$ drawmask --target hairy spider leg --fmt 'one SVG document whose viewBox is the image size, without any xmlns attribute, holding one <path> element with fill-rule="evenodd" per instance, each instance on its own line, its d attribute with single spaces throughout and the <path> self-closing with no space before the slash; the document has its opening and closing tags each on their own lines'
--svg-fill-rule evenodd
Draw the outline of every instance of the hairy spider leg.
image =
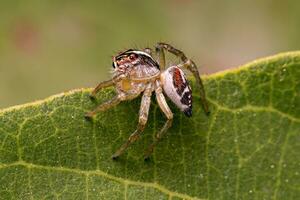
<svg viewBox="0 0 300 200">
<path fill-rule="evenodd" d="M 89 112 L 84 116 L 89 119 L 91 118 L 99 112 L 104 111 L 113 107 L 117 105 L 122 101 L 129 100 L 133 99 L 139 96 L 140 94 L 140 92 L 135 92 L 131 93 L 120 93 L 114 97 L 110 100 L 107 100 L 109 101 L 103 103 L 98 106 L 93 110 Z"/>
<path fill-rule="evenodd" d="M 115 82 L 117 82 L 126 77 L 124 76 L 126 75 L 122 74 L 117 76 L 116 76 L 109 80 L 101 82 L 96 86 L 90 95 L 91 98 L 95 98 L 96 94 L 102 89 L 106 87 L 107 87 L 111 86 L 115 84 Z"/>
<path fill-rule="evenodd" d="M 105 102 L 98 106 L 93 110 L 87 113 L 86 113 L 85 117 L 88 119 L 92 118 L 95 115 L 99 112 L 104 111 L 117 105 L 121 102 L 121 100 L 120 96 L 116 96 L 114 97 L 106 102 Z"/>
<path fill-rule="evenodd" d="M 208 114 L 210 113 L 206 96 L 203 84 L 198 71 L 197 67 L 193 61 L 189 59 L 182 65 L 182 66 L 186 68 L 187 69 L 192 72 L 196 80 L 196 84 L 198 87 L 200 92 L 200 96 L 203 108 L 207 115 Z M 180 68 L 180 65 L 179 66 Z"/>
<path fill-rule="evenodd" d="M 165 63 L 165 60 L 164 49 L 173 54 L 181 59 L 183 63 L 182 65 L 178 65 L 178 67 L 184 67 L 188 69 L 194 76 L 196 80 L 196 84 L 200 91 L 200 96 L 202 104 L 203 107 L 207 115 L 209 112 L 208 102 L 207 102 L 204 88 L 199 72 L 195 63 L 191 60 L 187 58 L 183 52 L 179 50 L 168 44 L 164 43 L 158 43 L 156 47 L 158 54 L 159 52 L 159 57 L 160 63 Z"/>
<path fill-rule="evenodd" d="M 114 159 L 118 158 L 121 154 L 123 154 L 126 149 L 134 142 L 138 139 L 140 134 L 142 133 L 144 129 L 148 119 L 148 115 L 151 102 L 151 96 L 153 91 L 153 87 L 151 83 L 149 83 L 146 88 L 143 94 L 140 108 L 139 113 L 139 121 L 137 127 L 137 128 L 130 136 L 124 144 L 113 154 L 112 158 Z"/>
<path fill-rule="evenodd" d="M 159 65 L 163 71 L 165 68 L 166 63 L 165 60 L 165 54 L 163 49 L 164 48 L 159 45 L 161 43 L 158 43 L 155 48 L 156 54 L 158 61 Z"/>
<path fill-rule="evenodd" d="M 150 145 L 145 153 L 144 160 L 148 159 L 151 154 L 152 153 L 154 148 L 160 140 L 165 133 L 167 133 L 167 130 L 171 127 L 173 119 L 173 114 L 168 105 L 162 92 L 162 89 L 158 80 L 156 82 L 156 90 L 155 88 L 156 99 L 160 108 L 167 118 L 167 120 L 164 125 L 163 127 L 156 135 L 153 143 Z"/>
</svg>

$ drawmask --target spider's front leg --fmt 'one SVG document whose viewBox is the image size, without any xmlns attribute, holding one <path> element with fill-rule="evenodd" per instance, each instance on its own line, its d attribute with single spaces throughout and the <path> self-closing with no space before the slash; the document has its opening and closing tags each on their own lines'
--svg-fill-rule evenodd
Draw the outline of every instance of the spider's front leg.
<svg viewBox="0 0 300 200">
<path fill-rule="evenodd" d="M 194 76 L 196 80 L 196 84 L 200 91 L 200 96 L 203 107 L 207 115 L 208 113 L 209 115 L 209 109 L 208 104 L 206 99 L 204 87 L 198 70 L 196 64 L 191 60 L 187 58 L 183 52 L 179 50 L 168 44 L 164 43 L 158 43 L 156 48 L 157 50 L 158 53 L 159 51 L 160 60 L 162 59 L 164 63 L 165 58 L 164 53 L 164 49 L 178 57 L 182 60 L 183 64 L 178 66 L 179 67 L 184 67 L 188 69 Z"/>
<path fill-rule="evenodd" d="M 171 126 L 172 124 L 173 118 L 173 114 L 168 105 L 162 92 L 162 89 L 157 80 L 156 85 L 157 83 L 157 87 L 155 91 L 156 95 L 156 99 L 160 108 L 163 112 L 167 118 L 167 120 L 164 125 L 162 129 L 156 134 L 154 142 L 150 145 L 145 153 L 144 159 L 147 160 L 153 151 L 153 150 L 156 145 Z"/>
<path fill-rule="evenodd" d="M 103 103 L 98 106 L 93 110 L 87 113 L 86 113 L 85 117 L 88 119 L 92 118 L 95 115 L 99 112 L 101 112 L 111 108 L 117 105 L 122 101 L 129 100 L 136 98 L 138 95 L 139 97 L 139 93 L 120 93 L 114 97 L 111 100 L 107 100 L 109 101 Z"/>
<path fill-rule="evenodd" d="M 118 95 L 114 97 L 110 100 L 109 100 L 98 106 L 93 110 L 85 114 L 85 117 L 88 119 L 90 119 L 99 112 L 104 111 L 117 105 L 122 101 L 122 97 L 119 95 Z"/>
<path fill-rule="evenodd" d="M 152 84 L 149 84 L 143 94 L 139 114 L 139 120 L 137 128 L 130 136 L 124 144 L 113 154 L 112 158 L 115 159 L 119 157 L 131 144 L 137 140 L 139 136 L 143 131 L 147 122 L 149 110 L 151 102 L 151 97 L 153 89 L 151 88 L 153 87 Z"/>
<path fill-rule="evenodd" d="M 86 113 L 85 117 L 88 119 L 90 119 L 99 112 L 104 111 L 119 104 L 122 101 L 128 99 L 133 98 L 137 95 L 133 94 L 129 94 L 125 95 L 123 93 L 119 93 L 118 95 L 98 106 L 93 110 L 87 113 Z M 117 82 L 127 77 L 126 76 L 125 74 L 120 74 L 107 81 L 102 82 L 98 84 L 96 88 L 94 89 L 90 95 L 90 97 L 94 98 L 97 92 L 98 92 L 103 88 L 108 87 L 113 85 Z"/>
<path fill-rule="evenodd" d="M 122 74 L 115 76 L 111 79 L 106 81 L 101 82 L 96 86 L 92 92 L 91 91 L 90 97 L 94 99 L 96 95 L 101 89 L 114 85 L 114 84 L 122 79 L 123 79 L 127 76 L 125 74 Z"/>
</svg>

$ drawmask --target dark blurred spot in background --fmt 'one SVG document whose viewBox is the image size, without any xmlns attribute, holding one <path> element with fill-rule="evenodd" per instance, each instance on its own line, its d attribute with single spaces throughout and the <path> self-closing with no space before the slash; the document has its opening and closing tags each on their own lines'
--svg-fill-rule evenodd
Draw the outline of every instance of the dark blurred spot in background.
<svg viewBox="0 0 300 200">
<path fill-rule="evenodd" d="M 0 8 L 0 108 L 44 98 L 51 95 L 76 88 L 91 87 L 110 76 L 111 64 L 111 57 L 118 52 L 128 48 L 136 48 L 153 47 L 157 41 L 164 41 L 172 44 L 182 50 L 197 63 L 202 74 L 210 74 L 228 68 L 236 67 L 254 59 L 282 52 L 300 49 L 300 1 L 294 0 L 281 1 L 277 0 L 220 1 L 214 0 L 192 0 L 140 1 L 136 0 L 130 1 L 121 0 L 111 1 L 106 0 L 98 1 L 36 1 L 2 0 Z"/>
</svg>

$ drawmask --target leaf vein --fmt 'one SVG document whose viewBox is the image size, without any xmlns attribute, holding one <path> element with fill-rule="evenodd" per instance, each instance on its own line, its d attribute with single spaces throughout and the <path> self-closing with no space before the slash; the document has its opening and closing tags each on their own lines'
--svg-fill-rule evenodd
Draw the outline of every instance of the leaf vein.
<svg viewBox="0 0 300 200">
<path fill-rule="evenodd" d="M 7 164 L 0 164 L 0 169 L 5 168 L 7 168 L 15 166 L 25 166 L 23 167 L 34 169 L 34 168 L 39 169 L 50 170 L 55 171 L 68 172 L 85 175 L 86 176 L 94 175 L 101 176 L 110 180 L 112 180 L 116 181 L 125 185 L 125 184 L 139 186 L 157 189 L 161 192 L 171 196 L 189 200 L 206 200 L 206 199 L 195 197 L 190 196 L 187 194 L 179 193 L 175 191 L 172 191 L 161 185 L 155 182 L 143 182 L 126 179 L 125 179 L 108 174 L 100 170 L 87 171 L 79 169 L 73 168 L 60 167 L 50 166 L 46 166 L 35 164 L 30 163 L 23 161 L 18 161 L 13 163 Z"/>
</svg>

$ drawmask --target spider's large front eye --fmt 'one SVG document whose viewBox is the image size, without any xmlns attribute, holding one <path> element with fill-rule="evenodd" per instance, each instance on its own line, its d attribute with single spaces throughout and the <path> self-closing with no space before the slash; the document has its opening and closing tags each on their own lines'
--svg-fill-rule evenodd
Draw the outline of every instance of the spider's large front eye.
<svg viewBox="0 0 300 200">
<path fill-rule="evenodd" d="M 132 60 L 136 59 L 136 55 L 135 54 L 131 54 L 129 57 L 130 60 Z"/>
</svg>

